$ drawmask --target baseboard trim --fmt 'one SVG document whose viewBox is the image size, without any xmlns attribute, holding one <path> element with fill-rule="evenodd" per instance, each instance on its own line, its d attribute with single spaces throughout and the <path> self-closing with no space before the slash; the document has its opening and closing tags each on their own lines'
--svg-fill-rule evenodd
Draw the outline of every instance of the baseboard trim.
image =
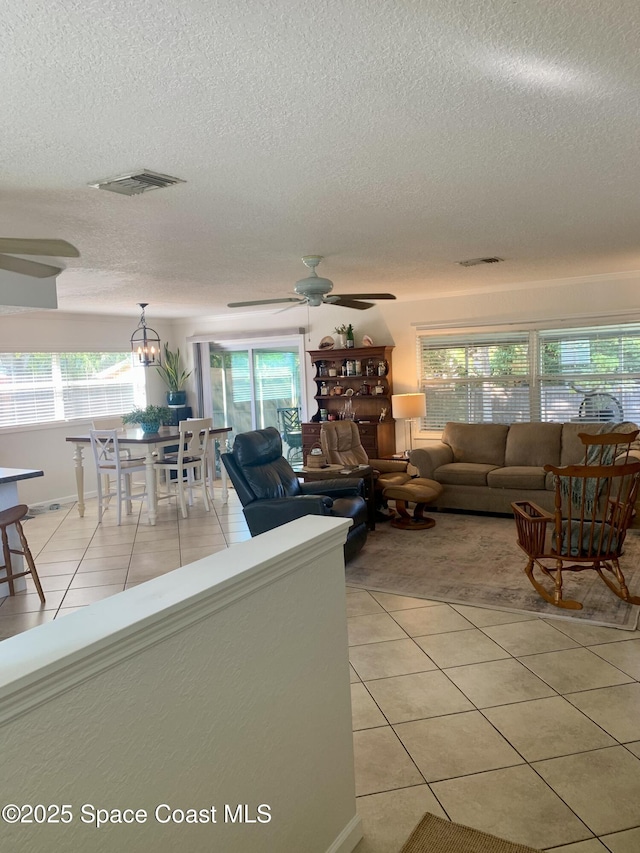
<svg viewBox="0 0 640 853">
<path fill-rule="evenodd" d="M 363 836 L 361 817 L 356 814 L 343 829 L 328 849 L 326 853 L 351 853 L 359 843 Z"/>
<path fill-rule="evenodd" d="M 62 507 L 70 504 L 77 503 L 78 498 L 76 493 L 56 498 L 50 498 L 46 500 L 29 503 L 30 508 L 38 508 L 43 507 L 48 510 L 53 505 L 58 504 Z M 92 490 L 90 491 L 86 491 L 84 495 L 85 499 L 96 498 L 97 496 L 97 490 Z"/>
</svg>

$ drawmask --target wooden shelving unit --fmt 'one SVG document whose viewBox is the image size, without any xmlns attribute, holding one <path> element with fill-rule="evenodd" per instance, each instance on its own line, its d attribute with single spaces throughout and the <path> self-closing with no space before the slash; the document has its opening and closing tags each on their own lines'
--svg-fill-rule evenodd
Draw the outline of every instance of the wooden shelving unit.
<svg viewBox="0 0 640 853">
<path fill-rule="evenodd" d="M 357 348 L 308 351 L 315 373 L 317 411 L 324 409 L 336 419 L 340 419 L 348 408 L 346 401 L 350 401 L 354 419 L 358 426 L 363 446 L 371 459 L 395 453 L 395 424 L 391 415 L 391 396 L 393 392 L 392 365 L 392 346 L 373 346 Z M 319 440 L 321 423 L 313 421 L 302 425 L 303 451 L 305 458 L 312 445 Z M 354 366 L 349 375 L 343 375 L 347 362 L 352 362 Z M 379 386 L 384 390 L 379 394 L 373 390 Z M 369 393 L 365 393 L 363 386 L 369 386 Z M 360 371 L 356 372 L 355 363 L 359 363 Z M 329 375 L 333 370 L 337 371 L 335 376 Z M 335 393 L 341 389 L 343 393 Z"/>
</svg>

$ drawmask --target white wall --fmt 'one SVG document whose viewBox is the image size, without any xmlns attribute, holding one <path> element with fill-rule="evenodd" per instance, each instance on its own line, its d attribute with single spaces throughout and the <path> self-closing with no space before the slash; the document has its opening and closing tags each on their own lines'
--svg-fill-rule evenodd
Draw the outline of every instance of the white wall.
<svg viewBox="0 0 640 853">
<path fill-rule="evenodd" d="M 154 320 L 153 325 L 172 348 L 180 347 L 187 367 L 193 368 L 192 349 L 187 343 L 187 337 L 202 334 L 248 337 L 265 332 L 309 326 L 306 337 L 306 349 L 316 349 L 321 339 L 342 322 L 352 322 L 355 327 L 357 345 L 366 333 L 378 344 L 395 344 L 393 359 L 394 390 L 399 393 L 416 390 L 418 381 L 416 354 L 416 323 L 440 327 L 468 325 L 472 326 L 540 320 L 592 323 L 615 316 L 631 321 L 640 318 L 640 282 L 636 273 L 504 287 L 493 292 L 471 290 L 449 296 L 381 303 L 363 313 L 326 305 L 308 310 L 300 306 L 280 314 L 271 309 L 214 317 L 200 317 L 168 323 Z M 42 349 L 65 351 L 72 341 L 79 349 L 93 350 L 127 348 L 138 317 L 128 318 L 62 314 L 54 311 L 0 316 L 0 348 L 21 350 L 24 340 L 39 341 Z M 0 435 L 0 465 L 44 468 L 46 477 L 25 483 L 20 489 L 25 502 L 52 501 L 76 492 L 72 460 L 73 447 L 62 441 L 69 430 L 61 429 Z M 148 370 L 148 401 L 160 403 L 164 400 L 164 387 L 156 371 Z M 307 369 L 307 405 L 310 415 L 315 412 L 315 386 Z M 397 423 L 398 448 L 404 447 L 404 423 Z M 196 404 L 193 376 L 189 386 L 189 403 Z M 93 489 L 91 477 L 86 490 Z"/>
<path fill-rule="evenodd" d="M 361 838 L 360 820 L 356 817 L 343 556 L 348 521 L 310 516 L 277 529 L 3 642 L 0 669 L 0 730 L 2 734 L 1 803 L 70 804 L 75 819 L 66 825 L 2 825 L 3 850 L 46 851 L 156 853 L 224 851 L 228 853 L 350 853 Z M 83 803 L 110 809 L 145 809 L 151 817 L 142 825 L 92 827 L 79 821 Z M 218 807 L 216 824 L 158 824 L 152 816 L 157 805 L 164 803 L 180 809 Z M 271 822 L 250 825 L 224 824 L 224 804 L 246 804 L 254 821 L 258 804 L 270 805 Z"/>
</svg>

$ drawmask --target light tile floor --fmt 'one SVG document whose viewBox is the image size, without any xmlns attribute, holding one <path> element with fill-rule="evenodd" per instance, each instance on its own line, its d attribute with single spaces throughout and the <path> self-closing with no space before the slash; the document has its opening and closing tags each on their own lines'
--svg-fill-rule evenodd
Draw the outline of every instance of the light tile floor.
<svg viewBox="0 0 640 853">
<path fill-rule="evenodd" d="M 640 853 L 640 632 L 631 632 L 347 588 L 358 811 L 363 816 L 365 836 L 356 853 L 396 853 L 425 810 L 554 853 Z M 0 640 L 70 612 L 249 537 L 239 502 L 232 491 L 228 505 L 215 500 L 212 514 L 195 505 L 185 521 L 174 506 L 161 505 L 157 527 L 151 529 L 137 508 L 120 528 L 108 514 L 99 526 L 95 505 L 89 502 L 82 520 L 73 506 L 38 515 L 24 526 L 48 597 L 43 609 L 30 581 L 28 592 L 0 601 Z"/>
</svg>

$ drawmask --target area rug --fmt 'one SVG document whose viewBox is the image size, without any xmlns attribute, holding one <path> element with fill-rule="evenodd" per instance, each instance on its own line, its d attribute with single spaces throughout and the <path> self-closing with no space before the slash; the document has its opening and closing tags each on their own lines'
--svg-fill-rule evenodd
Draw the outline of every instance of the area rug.
<svg viewBox="0 0 640 853">
<path fill-rule="evenodd" d="M 525 575 L 526 556 L 517 545 L 515 521 L 507 518 L 439 512 L 430 514 L 436 521 L 435 528 L 413 531 L 393 528 L 387 523 L 381 523 L 369 534 L 365 547 L 346 567 L 347 584 L 373 590 L 453 603 L 519 612 L 526 612 L 557 619 L 566 619 L 628 630 L 636 630 L 640 608 L 618 599 L 593 571 L 564 575 L 564 597 L 581 601 L 584 609 L 576 611 L 560 610 L 542 599 L 534 589 Z M 640 531 L 628 533 L 621 563 L 631 594 L 640 595 Z"/>
<path fill-rule="evenodd" d="M 533 848 L 501 839 L 495 836 L 458 824 L 447 821 L 432 814 L 426 813 L 399 853 L 540 853 Z"/>
</svg>

